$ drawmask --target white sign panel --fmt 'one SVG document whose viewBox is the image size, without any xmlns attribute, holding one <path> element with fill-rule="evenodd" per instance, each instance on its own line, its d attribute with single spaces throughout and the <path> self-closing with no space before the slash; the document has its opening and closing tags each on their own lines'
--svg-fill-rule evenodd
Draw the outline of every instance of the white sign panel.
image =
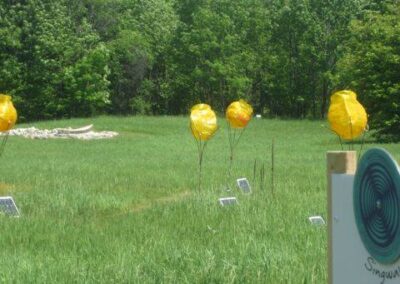
<svg viewBox="0 0 400 284">
<path fill-rule="evenodd" d="M 313 216 L 309 217 L 309 220 L 311 224 L 316 225 L 321 225 L 319 226 L 325 225 L 325 222 L 323 218 L 321 217 L 323 216 Z"/>
<path fill-rule="evenodd" d="M 1 212 L 6 215 L 10 216 L 19 217 L 20 214 L 19 213 L 18 208 L 17 208 L 13 199 L 11 196 L 7 196 L 5 197 L 0 197 L 0 212 Z"/>
<path fill-rule="evenodd" d="M 245 193 L 251 193 L 251 188 L 248 180 L 246 179 L 248 178 L 241 178 L 237 179 L 237 184 L 240 189 Z"/>
<path fill-rule="evenodd" d="M 332 234 L 331 238 L 332 242 L 332 284 L 385 284 L 391 284 L 400 283 L 400 259 L 394 263 L 389 265 L 383 265 L 370 256 L 364 246 L 357 229 L 353 209 L 353 187 L 354 175 L 332 174 L 332 216 L 330 216 L 332 224 Z"/>
<path fill-rule="evenodd" d="M 233 205 L 237 204 L 237 200 L 236 197 L 225 197 L 223 198 L 219 198 L 219 202 L 221 206 Z"/>
</svg>

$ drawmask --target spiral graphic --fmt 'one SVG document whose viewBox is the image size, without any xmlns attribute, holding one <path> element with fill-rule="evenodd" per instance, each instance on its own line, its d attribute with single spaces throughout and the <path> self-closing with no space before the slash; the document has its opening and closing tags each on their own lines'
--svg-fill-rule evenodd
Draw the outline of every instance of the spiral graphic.
<svg viewBox="0 0 400 284">
<path fill-rule="evenodd" d="M 400 256 L 400 171 L 397 164 L 388 152 L 382 149 L 376 148 L 368 151 L 364 154 L 358 166 L 355 178 L 353 192 L 354 213 L 357 226 L 359 233 L 365 247 L 372 257 L 381 263 L 388 264 L 395 262 Z"/>
</svg>

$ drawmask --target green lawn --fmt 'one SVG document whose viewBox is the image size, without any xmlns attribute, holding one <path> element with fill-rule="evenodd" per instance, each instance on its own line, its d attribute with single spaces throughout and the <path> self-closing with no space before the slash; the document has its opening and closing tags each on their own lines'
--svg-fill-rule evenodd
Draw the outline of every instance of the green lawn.
<svg viewBox="0 0 400 284">
<path fill-rule="evenodd" d="M 312 215 L 326 216 L 326 150 L 341 150 L 337 138 L 321 126 L 325 122 L 311 121 L 253 120 L 244 134 L 237 149 L 234 164 L 233 177 L 248 177 L 253 189 L 252 195 L 244 195 L 235 188 L 232 192 L 225 191 L 229 151 L 225 119 L 219 119 L 220 129 L 207 146 L 203 166 L 203 179 L 201 192 L 197 191 L 197 149 L 188 127 L 188 117 L 101 117 L 93 119 L 78 119 L 35 123 L 35 127 L 46 128 L 86 125 L 93 122 L 96 130 L 111 130 L 120 132 L 119 137 L 108 140 L 87 141 L 69 140 L 32 140 L 11 136 L 1 160 L 3 165 L 0 183 L 0 195 L 12 195 L 21 211 L 21 218 L 0 217 L 1 233 L 0 282 L 9 283 L 278 283 L 323 283 L 327 282 L 326 227 L 316 227 L 309 224 L 308 217 Z M 271 139 L 275 138 L 275 195 L 271 191 Z M 219 197 L 235 195 L 240 203 L 236 206 L 222 208 L 217 202 Z M 400 160 L 400 144 L 379 144 L 387 149 Z M 265 171 L 265 183 L 261 184 L 260 171 L 263 164 Z M 377 145 L 367 142 L 365 149 Z M 253 170 L 256 159 L 256 176 Z"/>
</svg>

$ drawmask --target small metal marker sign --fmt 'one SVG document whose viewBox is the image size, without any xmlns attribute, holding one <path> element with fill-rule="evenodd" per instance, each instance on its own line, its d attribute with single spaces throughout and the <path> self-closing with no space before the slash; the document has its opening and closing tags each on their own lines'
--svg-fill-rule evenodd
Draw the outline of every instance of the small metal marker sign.
<svg viewBox="0 0 400 284">
<path fill-rule="evenodd" d="M 20 216 L 19 211 L 12 197 L 11 196 L 7 196 L 5 197 L 0 197 L 0 212 L 5 214 L 6 215 L 15 217 L 19 217 Z"/>
<path fill-rule="evenodd" d="M 219 202 L 221 206 L 233 205 L 237 204 L 237 200 L 236 197 L 225 197 L 223 198 L 219 198 Z"/>
<path fill-rule="evenodd" d="M 251 193 L 251 188 L 249 183 L 247 179 L 248 178 L 241 178 L 237 179 L 237 184 L 240 189 L 245 193 Z"/>
<path fill-rule="evenodd" d="M 320 216 L 311 216 L 310 218 L 309 216 L 309 221 L 314 225 L 325 225 L 325 223 L 324 219 Z"/>
</svg>

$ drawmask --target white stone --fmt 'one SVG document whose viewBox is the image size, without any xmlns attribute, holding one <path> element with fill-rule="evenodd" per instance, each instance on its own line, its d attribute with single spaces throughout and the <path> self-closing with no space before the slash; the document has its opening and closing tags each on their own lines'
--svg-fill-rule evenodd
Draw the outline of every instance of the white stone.
<svg viewBox="0 0 400 284">
<path fill-rule="evenodd" d="M 105 139 L 112 138 L 118 135 L 118 132 L 108 131 L 99 131 L 97 132 L 92 130 L 93 125 L 89 125 L 79 128 L 58 128 L 47 130 L 49 129 L 38 129 L 34 127 L 24 128 L 18 128 L 8 131 L 9 136 L 21 136 L 26 138 L 35 139 L 43 139 L 60 138 L 65 139 L 69 138 L 74 139 L 88 140 L 99 139 Z M 1 135 L 5 135 L 7 133 L 1 133 Z"/>
</svg>

